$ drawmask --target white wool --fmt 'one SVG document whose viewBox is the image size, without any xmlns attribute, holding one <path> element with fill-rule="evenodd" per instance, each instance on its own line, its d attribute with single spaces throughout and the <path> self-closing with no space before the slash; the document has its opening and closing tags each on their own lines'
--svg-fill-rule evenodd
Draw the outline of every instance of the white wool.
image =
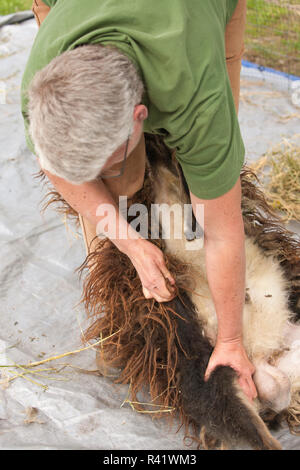
<svg viewBox="0 0 300 470">
<path fill-rule="evenodd" d="M 287 283 L 282 269 L 278 260 L 271 256 L 266 256 L 260 248 L 250 239 L 246 239 L 246 289 L 251 301 L 245 305 L 244 312 L 244 341 L 245 347 L 250 357 L 270 357 L 275 351 L 284 347 L 284 331 L 287 321 L 291 318 L 291 314 L 288 308 L 288 302 Z"/>
<path fill-rule="evenodd" d="M 252 239 L 246 238 L 245 247 L 246 251 L 246 291 L 249 302 L 245 303 L 243 315 L 243 332 L 245 349 L 252 360 L 271 357 L 274 352 L 281 349 L 284 345 L 284 326 L 291 316 L 288 307 L 286 284 L 283 272 L 278 261 L 274 257 L 265 255 Z M 204 327 L 205 333 L 214 346 L 217 333 L 217 318 L 206 277 L 204 249 L 196 250 L 186 249 L 186 240 L 184 234 L 184 224 L 180 221 L 182 227 L 175 227 L 171 230 L 171 238 L 165 240 L 166 246 L 166 251 L 184 262 L 190 263 L 195 273 L 196 280 L 194 292 L 191 296 Z M 176 177 L 164 167 L 160 167 L 159 171 L 160 175 L 156 180 L 156 197 L 155 202 L 159 204 L 166 203 L 170 204 L 183 203 Z M 180 228 L 182 232 L 182 239 L 172 239 L 172 234 L 177 233 Z M 188 242 L 190 247 L 197 242 Z"/>
</svg>

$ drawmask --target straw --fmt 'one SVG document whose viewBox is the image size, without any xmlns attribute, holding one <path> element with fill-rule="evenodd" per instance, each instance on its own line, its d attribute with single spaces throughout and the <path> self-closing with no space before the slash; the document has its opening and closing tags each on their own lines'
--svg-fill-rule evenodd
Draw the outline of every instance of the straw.
<svg viewBox="0 0 300 470">
<path fill-rule="evenodd" d="M 293 220 L 300 221 L 300 146 L 291 140 L 283 138 L 282 141 L 273 147 L 257 161 L 251 167 L 258 177 L 264 189 L 264 193 L 267 200 L 274 210 L 281 212 L 283 222 L 287 223 Z"/>
<path fill-rule="evenodd" d="M 1 379 L 0 384 L 4 388 L 6 388 L 10 382 L 20 377 L 36 385 L 42 387 L 45 391 L 49 387 L 27 376 L 28 374 L 44 378 L 51 380 L 63 381 L 68 379 L 62 377 L 58 378 L 54 378 L 47 375 L 41 374 L 41 372 L 47 372 L 51 371 L 57 373 L 58 373 L 65 367 L 71 367 L 78 370 L 78 371 L 90 374 L 95 374 L 97 371 L 86 371 L 78 367 L 67 364 L 58 364 L 62 366 L 58 371 L 56 368 L 38 369 L 33 369 L 37 367 L 37 366 L 69 356 L 74 355 L 86 350 L 94 348 L 98 345 L 109 339 L 113 336 L 119 333 L 119 330 L 107 337 L 102 338 L 98 341 L 85 347 L 58 355 L 53 356 L 42 360 L 23 365 L 18 364 L 14 362 L 12 364 L 0 365 L 0 369 L 6 369 L 4 374 L 1 370 L 2 381 Z M 8 376 L 12 369 L 19 369 L 23 372 L 16 373 L 12 376 Z"/>
</svg>

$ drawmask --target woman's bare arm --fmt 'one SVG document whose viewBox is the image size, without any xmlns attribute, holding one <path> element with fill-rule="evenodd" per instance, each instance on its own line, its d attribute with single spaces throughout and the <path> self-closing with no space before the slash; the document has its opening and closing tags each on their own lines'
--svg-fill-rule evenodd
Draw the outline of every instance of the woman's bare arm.
<svg viewBox="0 0 300 470">
<path fill-rule="evenodd" d="M 137 271 L 141 280 L 144 293 L 147 298 L 153 297 L 158 301 L 169 301 L 174 295 L 170 291 L 166 284 L 165 279 L 168 279 L 171 284 L 175 284 L 174 279 L 166 267 L 163 254 L 160 249 L 153 244 L 141 237 L 131 226 L 121 214 L 117 205 L 109 191 L 101 180 L 93 181 L 77 185 L 72 184 L 61 178 L 45 170 L 43 170 L 51 182 L 57 190 L 73 209 L 87 219 L 96 227 L 99 222 L 106 216 L 109 210 L 111 215 L 111 221 L 114 217 L 115 222 L 110 226 L 109 224 L 105 226 L 105 235 L 112 240 L 119 250 L 126 254 L 131 260 Z M 105 204 L 105 210 L 102 215 L 97 215 L 99 207 Z"/>
<path fill-rule="evenodd" d="M 256 390 L 252 378 L 255 369 L 247 357 L 243 344 L 243 310 L 245 295 L 245 260 L 244 227 L 241 209 L 241 187 L 239 179 L 233 188 L 223 196 L 210 200 L 202 200 L 191 194 L 193 208 L 196 215 L 196 204 L 204 204 L 204 230 L 207 278 L 214 303 L 218 320 L 218 332 L 216 345 L 207 368 L 207 377 L 217 365 L 229 365 L 237 371 L 240 384 L 247 396 L 252 400 L 256 395 Z"/>
</svg>

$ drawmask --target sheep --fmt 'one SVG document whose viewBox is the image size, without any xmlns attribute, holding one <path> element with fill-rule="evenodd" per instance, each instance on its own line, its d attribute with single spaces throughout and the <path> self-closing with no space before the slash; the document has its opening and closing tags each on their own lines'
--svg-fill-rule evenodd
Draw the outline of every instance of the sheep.
<svg viewBox="0 0 300 470">
<path fill-rule="evenodd" d="M 216 339 L 217 321 L 205 274 L 204 249 L 190 249 L 199 242 L 185 219 L 175 228 L 183 236 L 176 238 L 150 240 L 164 251 L 167 266 L 176 279 L 177 295 L 171 302 L 161 303 L 144 297 L 140 280 L 128 257 L 119 251 L 109 239 L 100 240 L 78 269 L 80 276 L 87 270 L 81 300 L 92 322 L 84 334 L 84 340 L 103 339 L 97 355 L 98 368 L 117 383 L 130 385 L 130 400 L 138 412 L 145 409 L 138 397 L 147 386 L 150 407 L 154 407 L 156 417 L 178 417 L 185 429 L 185 435 L 193 438 L 198 446 L 209 448 L 226 448 L 245 443 L 256 449 L 281 449 L 280 444 L 271 434 L 265 422 L 275 423 L 284 417 L 293 430 L 299 422 L 300 407 L 299 352 L 300 328 L 296 320 L 299 313 L 299 244 L 272 214 L 261 192 L 248 178 L 249 171 L 245 168 L 241 175 L 243 194 L 242 206 L 246 233 L 246 277 L 247 285 L 244 309 L 244 337 L 245 347 L 256 368 L 254 379 L 259 395 L 252 405 L 239 388 L 234 370 L 223 365 L 214 370 L 208 380 L 204 382 L 204 374 Z M 181 207 L 190 201 L 182 173 L 169 152 L 157 138 L 146 136 L 148 163 L 144 186 L 132 199 L 131 204 L 143 204 L 147 207 L 148 226 L 151 227 L 151 204 L 177 204 Z M 76 214 L 55 191 L 50 191 L 51 200 L 47 204 L 60 202 L 64 206 L 58 210 L 76 218 Z"/>
<path fill-rule="evenodd" d="M 279 260 L 274 256 L 266 256 L 263 250 L 255 243 L 255 239 L 248 236 L 245 241 L 246 257 L 246 293 L 243 317 L 243 335 L 245 348 L 256 369 L 254 379 L 258 392 L 258 398 L 255 403 L 256 410 L 261 414 L 269 410 L 279 413 L 291 407 L 293 415 L 300 416 L 300 325 L 293 323 L 296 315 L 289 308 L 289 284 Z M 217 319 L 213 303 L 210 294 L 205 272 L 204 249 L 186 249 L 186 240 L 184 236 L 176 239 L 172 236 L 165 240 L 165 253 L 174 255 L 178 260 L 189 264 L 194 272 L 194 286 L 191 298 L 201 322 L 204 333 L 212 346 L 216 343 L 217 331 Z M 182 199 L 178 178 L 165 165 L 158 165 L 154 182 L 155 204 L 179 204 Z M 187 228 L 178 216 L 174 221 L 173 233 L 178 233 L 181 229 L 175 226 L 176 222 L 182 223 L 181 230 L 183 236 Z M 197 244 L 197 239 L 189 241 L 190 245 Z M 164 224 L 166 220 L 161 219 L 159 223 Z"/>
</svg>

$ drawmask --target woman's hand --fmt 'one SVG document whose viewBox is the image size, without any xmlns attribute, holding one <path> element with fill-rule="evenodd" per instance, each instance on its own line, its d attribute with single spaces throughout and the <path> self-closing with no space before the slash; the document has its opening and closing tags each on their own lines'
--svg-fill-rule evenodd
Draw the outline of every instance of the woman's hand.
<svg viewBox="0 0 300 470">
<path fill-rule="evenodd" d="M 221 341 L 217 341 L 216 345 L 209 361 L 205 375 L 205 380 L 208 380 L 210 374 L 218 365 L 228 366 L 232 367 L 236 371 L 238 378 L 238 383 L 245 394 L 250 401 L 257 397 L 257 392 L 252 377 L 255 371 L 255 368 L 248 358 L 246 352 L 240 339 L 236 340 L 223 342 Z"/>
<path fill-rule="evenodd" d="M 176 296 L 175 281 L 168 269 L 167 269 L 162 251 L 152 243 L 142 238 L 139 238 L 131 242 L 126 243 L 126 250 L 122 250 L 130 259 L 138 273 L 143 287 L 143 292 L 146 298 L 153 298 L 159 302 L 164 302 L 169 301 Z"/>
</svg>

